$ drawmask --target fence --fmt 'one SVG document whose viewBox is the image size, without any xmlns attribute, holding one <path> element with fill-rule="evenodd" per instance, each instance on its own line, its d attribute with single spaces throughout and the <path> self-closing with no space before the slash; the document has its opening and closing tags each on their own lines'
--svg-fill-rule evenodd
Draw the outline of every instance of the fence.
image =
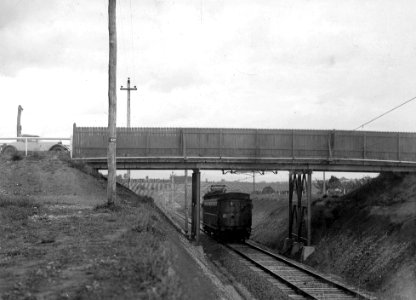
<svg viewBox="0 0 416 300">
<path fill-rule="evenodd" d="M 416 133 L 357 131 L 260 129 L 164 128 L 117 128 L 117 157 L 190 157 L 255 158 L 287 158 L 336 159 L 398 161 L 416 162 Z M 74 125 L 73 134 L 73 156 L 77 158 L 86 158 L 103 157 L 107 156 L 108 139 L 107 128 L 101 127 L 78 127 Z"/>
</svg>

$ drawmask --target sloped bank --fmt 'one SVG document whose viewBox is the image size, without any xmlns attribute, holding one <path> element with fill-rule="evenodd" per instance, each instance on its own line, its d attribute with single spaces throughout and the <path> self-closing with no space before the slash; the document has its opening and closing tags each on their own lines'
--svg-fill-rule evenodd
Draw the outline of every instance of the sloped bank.
<svg viewBox="0 0 416 300">
<path fill-rule="evenodd" d="M 71 167 L 71 163 L 66 162 L 52 156 L 35 156 L 13 161 L 0 156 L 0 299 L 9 299 L 209 299 L 220 298 L 211 281 L 201 271 L 199 267 L 185 252 L 177 234 L 154 209 L 151 199 L 139 197 L 130 191 L 119 186 L 117 190 L 120 205 L 114 208 L 109 208 L 102 204 L 106 202 L 106 179 L 85 166 Z M 88 172 L 81 172 L 78 167 Z"/>
<path fill-rule="evenodd" d="M 313 242 L 316 246 L 316 251 L 307 259 L 306 263 L 324 272 L 334 274 L 342 277 L 351 283 L 374 292 L 382 299 L 416 299 L 416 175 L 410 174 L 404 174 L 384 173 L 357 190 L 343 197 L 335 198 L 317 199 L 313 204 Z M 267 216 L 257 220 L 253 230 L 253 239 L 276 249 L 281 249 L 283 240 L 287 235 L 287 200 L 275 201 L 273 210 L 269 208 Z M 261 208 L 265 203 L 254 204 L 255 211 L 264 212 Z"/>
</svg>

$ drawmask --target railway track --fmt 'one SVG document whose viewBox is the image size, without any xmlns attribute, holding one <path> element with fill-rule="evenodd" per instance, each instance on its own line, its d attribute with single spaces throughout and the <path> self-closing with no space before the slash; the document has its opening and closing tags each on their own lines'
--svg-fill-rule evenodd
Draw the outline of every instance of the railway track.
<svg viewBox="0 0 416 300">
<path fill-rule="evenodd" d="M 377 299 L 366 293 L 327 277 L 301 264 L 288 259 L 285 257 L 271 252 L 257 245 L 254 242 L 248 241 L 244 243 L 221 243 L 225 246 L 243 258 L 253 270 L 267 274 L 270 281 L 278 288 L 287 294 L 289 298 L 297 300 L 306 299 L 344 300 L 349 299 Z M 174 211 L 175 217 L 184 220 L 184 216 Z"/>
<path fill-rule="evenodd" d="M 323 276 L 298 263 L 293 262 L 283 256 L 277 255 L 259 247 L 251 242 L 241 243 L 242 244 L 230 243 L 223 244 L 238 254 L 252 264 L 277 280 L 275 285 L 286 293 L 292 299 L 332 299 L 336 300 L 347 299 L 376 299 L 371 296 Z"/>
</svg>

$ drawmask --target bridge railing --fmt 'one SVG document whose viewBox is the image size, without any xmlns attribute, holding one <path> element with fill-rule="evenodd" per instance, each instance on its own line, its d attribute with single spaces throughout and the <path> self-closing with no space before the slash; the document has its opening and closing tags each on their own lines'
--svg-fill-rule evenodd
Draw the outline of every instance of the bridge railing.
<svg viewBox="0 0 416 300">
<path fill-rule="evenodd" d="M 203 128 L 117 128 L 117 157 L 197 157 L 246 158 L 284 158 L 341 159 L 378 160 L 401 161 L 416 161 L 416 133 L 357 131 L 323 130 L 255 129 Z M 106 157 L 108 144 L 107 127 L 76 127 L 74 123 L 73 134 L 73 158 L 89 158 Z"/>
</svg>

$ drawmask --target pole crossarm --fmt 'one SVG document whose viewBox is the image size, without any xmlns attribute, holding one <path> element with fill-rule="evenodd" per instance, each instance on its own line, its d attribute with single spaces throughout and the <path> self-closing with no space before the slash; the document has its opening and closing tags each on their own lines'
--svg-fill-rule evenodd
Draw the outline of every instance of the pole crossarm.
<svg viewBox="0 0 416 300">
<path fill-rule="evenodd" d="M 136 86 L 132 87 L 130 85 L 130 77 L 128 77 L 127 82 L 127 88 L 125 88 L 122 86 L 121 85 L 120 90 L 124 90 L 127 91 L 127 126 L 129 129 L 130 125 L 130 91 L 134 91 L 137 90 Z"/>
</svg>

